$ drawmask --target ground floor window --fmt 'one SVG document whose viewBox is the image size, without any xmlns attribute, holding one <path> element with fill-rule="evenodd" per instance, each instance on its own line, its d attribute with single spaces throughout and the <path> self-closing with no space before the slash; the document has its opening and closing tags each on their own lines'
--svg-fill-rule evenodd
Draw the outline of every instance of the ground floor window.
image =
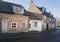
<svg viewBox="0 0 60 42">
<path fill-rule="evenodd" d="M 38 25 L 38 23 L 37 22 L 33 22 L 32 25 L 33 27 L 37 27 Z"/>
<path fill-rule="evenodd" d="M 17 27 L 17 22 L 11 22 L 11 25 L 12 29 L 16 29 Z"/>
<path fill-rule="evenodd" d="M 26 23 L 22 23 L 22 28 L 26 28 Z"/>
</svg>

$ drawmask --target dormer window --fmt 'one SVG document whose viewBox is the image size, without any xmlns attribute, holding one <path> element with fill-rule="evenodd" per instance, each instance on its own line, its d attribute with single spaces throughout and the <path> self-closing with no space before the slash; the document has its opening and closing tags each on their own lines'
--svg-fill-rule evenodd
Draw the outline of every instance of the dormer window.
<svg viewBox="0 0 60 42">
<path fill-rule="evenodd" d="M 46 20 L 46 16 L 44 16 L 44 20 Z"/>
<path fill-rule="evenodd" d="M 42 10 L 42 12 L 46 11 L 46 8 L 43 7 Z"/>
<path fill-rule="evenodd" d="M 45 11 L 43 7 L 42 12 L 44 12 Z"/>
<path fill-rule="evenodd" d="M 13 10 L 15 13 L 22 14 L 24 13 L 24 8 L 17 6 L 13 6 Z"/>
</svg>

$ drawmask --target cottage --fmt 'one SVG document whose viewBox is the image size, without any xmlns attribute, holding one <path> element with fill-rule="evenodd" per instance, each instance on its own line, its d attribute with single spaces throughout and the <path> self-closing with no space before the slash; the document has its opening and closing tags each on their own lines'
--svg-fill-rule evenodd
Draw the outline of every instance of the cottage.
<svg viewBox="0 0 60 42">
<path fill-rule="evenodd" d="M 44 18 L 45 18 L 47 19 L 43 19 L 45 24 L 44 25 L 46 26 L 44 26 L 46 29 L 47 30 L 51 29 L 51 13 L 49 13 L 46 11 L 44 11 L 43 14 L 44 14 Z"/>
<path fill-rule="evenodd" d="M 29 20 L 30 26 L 29 31 L 39 31 L 48 30 L 52 28 L 52 22 L 53 20 L 51 19 L 54 19 L 50 17 L 54 17 L 53 16 L 45 10 L 47 9 L 43 7 L 39 7 L 34 4 L 32 0 L 30 0 L 30 5 L 28 11 L 30 16 L 29 17 L 30 22 Z M 53 23 L 55 24 L 55 22 Z M 55 25 L 53 26 L 55 27 Z"/>
<path fill-rule="evenodd" d="M 0 32 L 6 33 L 7 32 L 9 33 L 13 33 L 16 32 L 14 33 L 19 32 L 28 32 L 28 14 L 27 16 L 26 11 L 23 6 L 16 4 L 3 1 L 1 1 L 0 6 Z"/>
<path fill-rule="evenodd" d="M 52 21 L 51 24 L 52 22 L 51 26 L 52 24 L 52 29 L 56 28 L 56 21 L 55 17 L 52 16 L 51 19 L 52 17 Z"/>
<path fill-rule="evenodd" d="M 42 18 L 43 17 L 42 13 L 33 2 L 32 0 L 30 2 L 30 6 L 28 10 L 30 16 L 29 17 L 29 22 L 30 26 L 29 31 L 42 31 L 42 27 L 43 23 Z"/>
</svg>

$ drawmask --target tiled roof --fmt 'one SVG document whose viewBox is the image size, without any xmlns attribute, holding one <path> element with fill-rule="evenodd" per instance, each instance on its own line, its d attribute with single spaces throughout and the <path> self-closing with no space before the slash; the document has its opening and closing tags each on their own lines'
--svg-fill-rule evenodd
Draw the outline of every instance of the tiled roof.
<svg viewBox="0 0 60 42">
<path fill-rule="evenodd" d="M 31 13 L 33 12 L 28 12 L 28 14 L 31 20 L 41 20 L 42 18 L 41 14 Z"/>
<path fill-rule="evenodd" d="M 42 10 L 43 7 L 40 7 L 36 6 L 41 12 Z"/>
<path fill-rule="evenodd" d="M 21 7 L 23 6 L 16 4 L 8 2 L 2 1 L 0 3 L 0 12 L 5 12 L 14 13 L 13 10 L 13 5 Z"/>
<path fill-rule="evenodd" d="M 42 12 L 42 13 L 48 17 L 54 18 L 51 14 L 46 11 Z M 41 11 L 42 11 L 43 7 L 41 7 L 35 6 Z"/>
<path fill-rule="evenodd" d="M 48 17 L 50 17 L 51 14 L 45 11 L 42 13 Z"/>
</svg>

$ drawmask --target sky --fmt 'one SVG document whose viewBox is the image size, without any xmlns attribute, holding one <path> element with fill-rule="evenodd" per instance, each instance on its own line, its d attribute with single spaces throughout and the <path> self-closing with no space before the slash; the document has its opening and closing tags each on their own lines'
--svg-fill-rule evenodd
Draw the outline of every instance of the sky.
<svg viewBox="0 0 60 42">
<path fill-rule="evenodd" d="M 48 12 L 52 12 L 50 13 L 54 15 L 54 17 L 60 17 L 60 0 L 32 0 L 34 4 L 38 6 L 39 7 L 43 7 L 41 6 L 45 7 Z M 30 0 L 2 0 L 5 1 L 18 4 L 23 6 L 27 11 L 29 7 L 29 4 Z"/>
</svg>

